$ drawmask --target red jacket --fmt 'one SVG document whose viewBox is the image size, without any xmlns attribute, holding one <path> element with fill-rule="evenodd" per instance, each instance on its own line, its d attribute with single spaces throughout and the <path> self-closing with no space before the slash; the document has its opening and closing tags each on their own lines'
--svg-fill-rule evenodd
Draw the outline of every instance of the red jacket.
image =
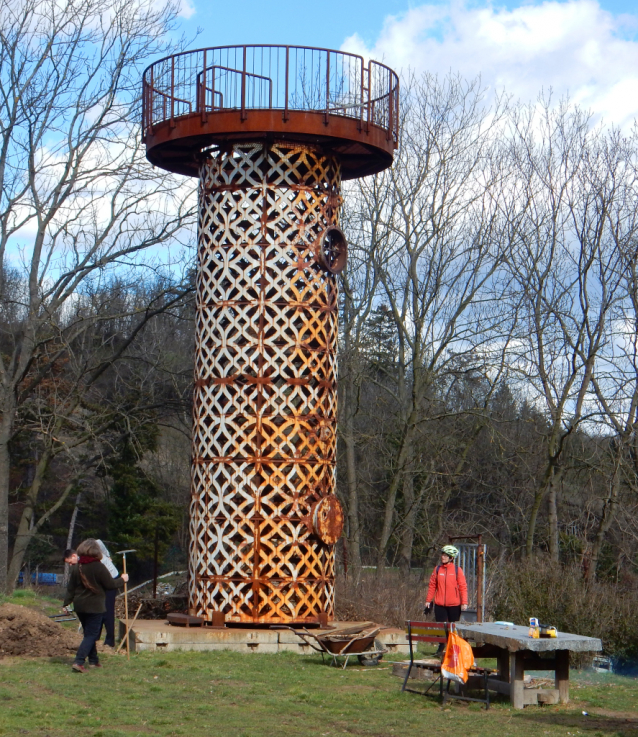
<svg viewBox="0 0 638 737">
<path fill-rule="evenodd" d="M 430 602 L 434 599 L 435 604 L 441 606 L 450 606 L 467 605 L 468 601 L 466 580 L 462 569 L 455 566 L 454 562 L 449 562 L 446 564 L 440 564 L 434 570 L 431 576 L 425 602 Z"/>
</svg>

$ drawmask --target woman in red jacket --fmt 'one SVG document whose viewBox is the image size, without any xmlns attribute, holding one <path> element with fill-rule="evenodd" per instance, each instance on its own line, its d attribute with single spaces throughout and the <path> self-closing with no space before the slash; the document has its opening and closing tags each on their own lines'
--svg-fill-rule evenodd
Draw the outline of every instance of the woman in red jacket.
<svg viewBox="0 0 638 737">
<path fill-rule="evenodd" d="M 434 602 L 435 622 L 454 622 L 459 621 L 462 611 L 467 610 L 468 601 L 466 580 L 462 569 L 455 564 L 455 560 L 459 554 L 459 550 L 451 545 L 447 545 L 442 548 L 441 555 L 441 563 L 436 567 L 431 575 L 425 603 L 425 613 L 429 612 Z"/>
</svg>

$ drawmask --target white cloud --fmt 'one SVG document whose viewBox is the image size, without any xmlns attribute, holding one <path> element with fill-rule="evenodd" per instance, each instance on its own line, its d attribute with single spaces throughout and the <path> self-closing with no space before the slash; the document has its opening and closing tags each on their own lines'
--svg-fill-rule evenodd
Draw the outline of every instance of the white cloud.
<svg viewBox="0 0 638 737">
<path fill-rule="evenodd" d="M 193 0 L 180 0 L 178 16 L 187 20 L 191 18 L 196 12 L 196 9 Z"/>
<path fill-rule="evenodd" d="M 456 71 L 467 77 L 481 76 L 485 85 L 508 91 L 525 102 L 535 100 L 542 89 L 546 91 L 551 87 L 556 95 L 569 94 L 572 100 L 602 116 L 606 121 L 628 126 L 638 114 L 638 43 L 635 39 L 638 16 L 614 15 L 602 9 L 595 0 L 552 1 L 524 5 L 510 10 L 493 6 L 470 7 L 456 0 L 449 0 L 448 4 L 415 6 L 403 15 L 388 17 L 374 47 L 368 48 L 357 34 L 345 40 L 343 49 L 381 60 L 397 69 L 427 70 L 440 73 Z"/>
</svg>

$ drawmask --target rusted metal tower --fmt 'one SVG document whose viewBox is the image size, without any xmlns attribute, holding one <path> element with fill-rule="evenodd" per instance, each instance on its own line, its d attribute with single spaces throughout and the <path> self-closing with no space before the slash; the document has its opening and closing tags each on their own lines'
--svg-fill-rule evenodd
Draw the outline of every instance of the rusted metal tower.
<svg viewBox="0 0 638 737">
<path fill-rule="evenodd" d="M 324 49 L 281 46 L 217 47 L 184 53 L 160 60 L 145 70 L 143 82 L 143 133 L 149 161 L 164 169 L 199 178 L 199 220 L 197 278 L 197 326 L 194 407 L 190 560 L 190 612 L 214 623 L 325 623 L 334 613 L 334 547 L 343 527 L 343 515 L 335 494 L 336 415 L 337 275 L 345 265 L 347 244 L 339 228 L 340 181 L 377 172 L 391 165 L 398 138 L 398 78 L 390 68 L 351 54 Z"/>
</svg>

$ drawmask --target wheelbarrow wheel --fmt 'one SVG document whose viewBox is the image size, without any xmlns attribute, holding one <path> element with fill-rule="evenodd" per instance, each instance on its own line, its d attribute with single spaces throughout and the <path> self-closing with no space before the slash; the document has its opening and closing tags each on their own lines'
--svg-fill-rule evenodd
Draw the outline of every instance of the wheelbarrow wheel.
<svg viewBox="0 0 638 737">
<path fill-rule="evenodd" d="M 377 666 L 383 657 L 383 653 L 376 654 L 364 654 L 358 655 L 359 663 L 363 666 L 369 667 L 373 666 Z M 384 648 L 383 644 L 378 638 L 374 642 L 374 650 L 383 650 Z"/>
</svg>

